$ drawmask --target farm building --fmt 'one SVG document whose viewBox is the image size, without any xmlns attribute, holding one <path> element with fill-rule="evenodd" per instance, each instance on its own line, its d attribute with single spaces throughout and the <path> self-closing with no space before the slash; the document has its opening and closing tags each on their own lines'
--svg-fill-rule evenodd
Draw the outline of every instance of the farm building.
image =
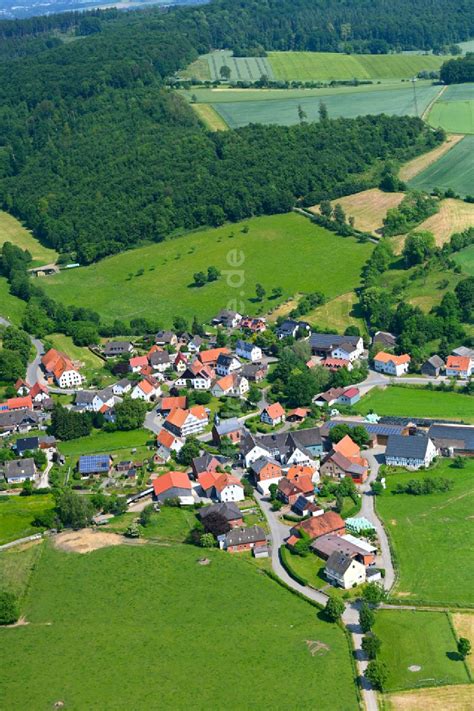
<svg viewBox="0 0 474 711">
<path fill-rule="evenodd" d="M 412 469 L 419 469 L 422 467 L 428 467 L 439 452 L 430 437 L 420 436 L 409 436 L 407 437 L 395 435 L 389 437 L 385 454 L 386 465 L 406 467 Z"/>
</svg>

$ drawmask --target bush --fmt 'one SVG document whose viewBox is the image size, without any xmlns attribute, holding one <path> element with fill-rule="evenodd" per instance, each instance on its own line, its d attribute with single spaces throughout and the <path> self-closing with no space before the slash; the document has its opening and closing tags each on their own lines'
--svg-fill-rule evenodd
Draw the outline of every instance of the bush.
<svg viewBox="0 0 474 711">
<path fill-rule="evenodd" d="M 335 622 L 341 618 L 345 608 L 344 602 L 339 598 L 331 596 L 328 600 L 326 604 L 325 611 L 327 617 L 330 621 Z"/>
<path fill-rule="evenodd" d="M 0 591 L 0 625 L 5 625 L 14 624 L 19 619 L 19 610 L 16 597 L 14 594 L 8 591 Z"/>
</svg>

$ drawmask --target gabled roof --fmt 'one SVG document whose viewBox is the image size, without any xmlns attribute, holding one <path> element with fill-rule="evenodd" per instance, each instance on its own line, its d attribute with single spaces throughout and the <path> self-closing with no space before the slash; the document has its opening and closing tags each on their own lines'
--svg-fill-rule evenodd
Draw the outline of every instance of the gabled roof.
<svg viewBox="0 0 474 711">
<path fill-rule="evenodd" d="M 224 517 L 229 522 L 242 519 L 243 515 L 237 505 L 233 502 L 222 502 L 203 507 L 199 512 L 199 516 L 201 520 L 205 519 L 210 513 L 217 513 Z"/>
<path fill-rule="evenodd" d="M 285 415 L 285 410 L 279 402 L 277 402 L 272 404 L 265 407 L 263 411 L 267 413 L 267 414 L 272 420 L 280 418 Z"/>
<path fill-rule="evenodd" d="M 434 423 L 429 427 L 428 435 L 432 440 L 436 440 L 442 447 L 451 446 L 457 449 L 462 449 L 472 451 L 474 450 L 474 426 L 438 424 Z"/>
<path fill-rule="evenodd" d="M 464 371 L 468 371 L 471 366 L 471 361 L 470 357 L 456 356 L 450 355 L 447 359 L 446 364 L 446 368 L 454 370 Z"/>
<path fill-rule="evenodd" d="M 225 347 L 220 348 L 216 348 L 206 351 L 200 351 L 197 357 L 197 359 L 201 361 L 201 363 L 206 364 L 216 362 L 220 354 L 229 354 L 230 350 Z"/>
<path fill-rule="evenodd" d="M 8 479 L 21 476 L 30 477 L 34 477 L 36 472 L 35 462 L 33 458 L 25 458 L 17 460 L 7 461 L 4 466 L 5 474 Z"/>
<path fill-rule="evenodd" d="M 349 458 L 352 457 L 358 457 L 360 454 L 360 449 L 357 444 L 353 441 L 349 435 L 345 435 L 339 442 L 333 444 L 333 449 L 338 452 Z"/>
<path fill-rule="evenodd" d="M 31 395 L 26 395 L 28 396 L 11 398 L 7 399 L 7 404 L 8 410 L 27 409 L 32 409 L 32 400 Z"/>
<path fill-rule="evenodd" d="M 243 485 L 240 480 L 236 477 L 230 474 L 226 473 L 218 474 L 218 477 L 215 482 L 215 487 L 218 492 L 222 492 L 226 487 L 231 486 L 237 486 L 243 489 Z"/>
<path fill-rule="evenodd" d="M 153 482 L 153 487 L 155 495 L 161 494 L 173 488 L 185 489 L 192 490 L 192 486 L 188 476 L 186 473 L 178 471 L 171 471 L 157 478 Z"/>
<path fill-rule="evenodd" d="M 178 408 L 182 409 L 186 409 L 187 400 L 186 396 L 179 396 L 173 397 L 163 397 L 161 401 L 160 410 L 170 410 Z"/>
<path fill-rule="evenodd" d="M 313 349 L 329 350 L 343 343 L 352 345 L 353 346 L 357 346 L 360 340 L 360 336 L 340 336 L 336 334 L 331 334 L 313 333 L 310 338 L 310 344 Z"/>
<path fill-rule="evenodd" d="M 220 474 L 214 471 L 205 471 L 198 474 L 198 481 L 203 490 L 206 491 L 213 488 L 216 482 L 220 475 Z"/>
<path fill-rule="evenodd" d="M 173 434 L 165 429 L 163 427 L 157 436 L 157 443 L 166 448 L 169 449 L 171 448 L 176 439 Z"/>
<path fill-rule="evenodd" d="M 345 573 L 350 567 L 352 563 L 352 558 L 349 556 L 339 551 L 334 551 L 329 557 L 326 564 L 326 567 L 337 575 L 340 576 L 344 575 Z"/>
<path fill-rule="evenodd" d="M 443 360 L 439 355 L 436 354 L 432 356 L 425 362 L 425 364 L 429 364 L 433 366 L 435 368 L 443 368 L 445 364 Z"/>
<path fill-rule="evenodd" d="M 242 429 L 242 426 L 238 419 L 239 418 L 231 418 L 221 421 L 215 425 L 215 429 L 219 436 L 225 436 L 225 435 Z"/>
<path fill-rule="evenodd" d="M 92 473 L 108 472 L 111 460 L 110 455 L 106 454 L 107 455 L 80 455 L 78 464 L 79 468 L 79 472 L 83 474 Z"/>
<path fill-rule="evenodd" d="M 348 398 L 352 398 L 360 394 L 360 390 L 356 387 L 351 387 L 344 391 L 343 395 Z"/>
<path fill-rule="evenodd" d="M 258 475 L 267 465 L 271 465 L 278 468 L 281 472 L 281 464 L 274 459 L 270 457 L 260 457 L 251 464 L 251 469 Z"/>
<path fill-rule="evenodd" d="M 146 356 L 134 356 L 136 357 L 132 357 L 129 361 L 129 364 L 131 368 L 138 367 L 140 367 L 148 365 L 148 357 Z"/>
<path fill-rule="evenodd" d="M 399 356 L 389 353 L 381 351 L 374 357 L 374 362 L 388 363 L 391 362 L 395 365 L 401 365 L 411 362 L 411 357 L 407 354 L 399 355 Z"/>
<path fill-rule="evenodd" d="M 258 541 L 266 541 L 266 535 L 264 531 L 261 527 L 255 525 L 251 527 L 242 529 L 238 528 L 233 529 L 227 533 L 225 538 L 227 546 L 234 546 L 249 543 L 254 543 Z"/>
<path fill-rule="evenodd" d="M 385 455 L 386 458 L 396 458 L 417 459 L 424 460 L 430 442 L 430 438 L 425 436 L 407 436 L 391 435 L 388 439 Z"/>
<path fill-rule="evenodd" d="M 319 536 L 334 532 L 345 528 L 345 524 L 340 515 L 332 511 L 328 511 L 323 514 L 309 519 L 300 523 L 296 527 L 297 530 L 302 529 L 313 539 L 318 538 Z"/>
<path fill-rule="evenodd" d="M 148 380 L 144 379 L 138 383 L 137 387 L 141 389 L 146 395 L 149 395 L 154 392 L 155 388 Z"/>
</svg>

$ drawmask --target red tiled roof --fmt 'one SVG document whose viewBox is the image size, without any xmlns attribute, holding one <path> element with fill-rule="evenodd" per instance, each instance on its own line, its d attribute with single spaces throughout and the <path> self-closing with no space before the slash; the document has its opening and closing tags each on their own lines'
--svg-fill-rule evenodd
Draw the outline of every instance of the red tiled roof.
<svg viewBox="0 0 474 711">
<path fill-rule="evenodd" d="M 276 402 L 264 408 L 264 412 L 266 412 L 269 417 L 273 420 L 285 416 L 285 410 L 279 402 Z"/>
<path fill-rule="evenodd" d="M 341 440 L 333 445 L 333 449 L 348 458 L 354 457 L 358 457 L 360 454 L 360 449 L 357 444 L 353 441 L 349 435 L 345 435 Z"/>
<path fill-rule="evenodd" d="M 155 495 L 161 494 L 172 488 L 188 489 L 191 492 L 192 486 L 188 476 L 185 472 L 171 471 L 159 477 L 153 481 L 153 487 Z"/>
<path fill-rule="evenodd" d="M 175 397 L 164 397 L 161 402 L 161 410 L 171 410 L 177 408 L 186 409 L 187 400 L 186 396 L 177 396 Z"/>
<path fill-rule="evenodd" d="M 243 488 L 241 481 L 236 477 L 227 473 L 221 473 L 218 477 L 215 483 L 216 490 L 220 492 L 228 486 L 234 485 Z"/>
<path fill-rule="evenodd" d="M 468 371 L 471 365 L 471 360 L 469 357 L 459 356 L 448 356 L 446 363 L 446 368 L 462 371 Z"/>
<path fill-rule="evenodd" d="M 359 390 L 358 388 L 354 387 L 353 387 L 344 391 L 343 395 L 349 398 L 351 398 L 358 395 L 360 391 Z"/>
<path fill-rule="evenodd" d="M 398 356 L 382 351 L 374 357 L 374 361 L 378 361 L 384 363 L 392 362 L 396 365 L 400 365 L 411 362 L 411 359 L 408 354 L 405 354 Z"/>
<path fill-rule="evenodd" d="M 229 354 L 230 350 L 225 347 L 220 348 L 216 348 L 205 351 L 199 353 L 198 358 L 203 364 L 207 364 L 211 363 L 216 362 L 220 354 Z"/>
<path fill-rule="evenodd" d="M 345 523 L 341 516 L 335 512 L 331 511 L 327 511 L 322 515 L 308 519 L 299 523 L 296 527 L 297 530 L 302 529 L 313 539 L 317 538 L 328 533 L 332 533 L 341 529 L 345 529 Z"/>
<path fill-rule="evenodd" d="M 175 440 L 175 438 L 173 434 L 167 430 L 163 428 L 157 436 L 157 442 L 161 445 L 167 448 L 170 448 Z"/>
<path fill-rule="evenodd" d="M 201 486 L 205 491 L 213 487 L 220 476 L 218 473 L 211 471 L 206 471 L 198 474 L 198 481 Z"/>
<path fill-rule="evenodd" d="M 32 409 L 32 400 L 30 395 L 22 397 L 19 397 L 7 399 L 7 404 L 8 410 L 23 409 Z"/>
</svg>

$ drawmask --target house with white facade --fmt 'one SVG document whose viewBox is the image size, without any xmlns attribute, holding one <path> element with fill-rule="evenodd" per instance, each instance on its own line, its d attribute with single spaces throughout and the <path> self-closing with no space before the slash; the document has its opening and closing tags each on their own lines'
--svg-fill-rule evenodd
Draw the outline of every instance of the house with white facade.
<svg viewBox="0 0 474 711">
<path fill-rule="evenodd" d="M 58 386 L 65 389 L 78 387 L 82 384 L 83 379 L 80 373 L 66 354 L 51 348 L 42 358 L 41 362 L 46 378 L 50 381 L 55 381 Z"/>
<path fill-rule="evenodd" d="M 374 358 L 374 367 L 377 372 L 381 372 L 390 375 L 398 377 L 408 372 L 411 359 L 407 353 L 399 356 L 389 353 L 381 351 Z"/>
<path fill-rule="evenodd" d="M 146 402 L 150 402 L 156 398 L 161 396 L 161 388 L 159 384 L 151 382 L 151 379 L 144 378 L 134 386 L 131 392 L 131 399 L 138 399 L 142 400 Z"/>
<path fill-rule="evenodd" d="M 209 422 L 208 414 L 204 407 L 197 405 L 187 409 L 177 408 L 171 411 L 165 421 L 163 426 L 178 437 L 181 438 L 201 433 L 207 426 Z"/>
<path fill-rule="evenodd" d="M 432 440 L 426 436 L 415 436 L 389 435 L 385 455 L 385 461 L 387 465 L 405 467 L 411 469 L 418 469 L 429 466 L 438 454 L 438 450 Z"/>
<path fill-rule="evenodd" d="M 221 378 L 215 382 L 211 389 L 211 393 L 216 397 L 221 397 L 225 396 L 230 397 L 242 397 L 249 391 L 249 384 L 247 379 L 237 373 L 233 373 Z"/>
<path fill-rule="evenodd" d="M 471 357 L 450 355 L 447 359 L 446 363 L 445 372 L 447 377 L 457 377 L 465 379 L 469 378 L 473 374 L 474 368 L 474 361 Z"/>
<path fill-rule="evenodd" d="M 216 368 L 216 372 L 218 376 L 224 376 L 229 375 L 236 372 L 241 369 L 242 365 L 239 359 L 235 355 L 222 353 L 217 358 Z"/>
<path fill-rule="evenodd" d="M 366 569 L 364 565 L 355 558 L 338 551 L 334 551 L 329 557 L 326 564 L 325 571 L 326 577 L 331 583 L 344 589 L 348 589 L 366 582 Z"/>
<path fill-rule="evenodd" d="M 333 348 L 330 353 L 331 358 L 339 359 L 347 361 L 351 363 L 358 359 L 360 356 L 360 350 L 357 346 L 352 343 L 345 342 L 338 345 Z"/>
<path fill-rule="evenodd" d="M 247 342 L 242 340 L 238 340 L 236 344 L 236 355 L 241 358 L 243 358 L 252 362 L 259 362 L 262 358 L 262 352 L 261 348 L 252 343 Z"/>
</svg>

